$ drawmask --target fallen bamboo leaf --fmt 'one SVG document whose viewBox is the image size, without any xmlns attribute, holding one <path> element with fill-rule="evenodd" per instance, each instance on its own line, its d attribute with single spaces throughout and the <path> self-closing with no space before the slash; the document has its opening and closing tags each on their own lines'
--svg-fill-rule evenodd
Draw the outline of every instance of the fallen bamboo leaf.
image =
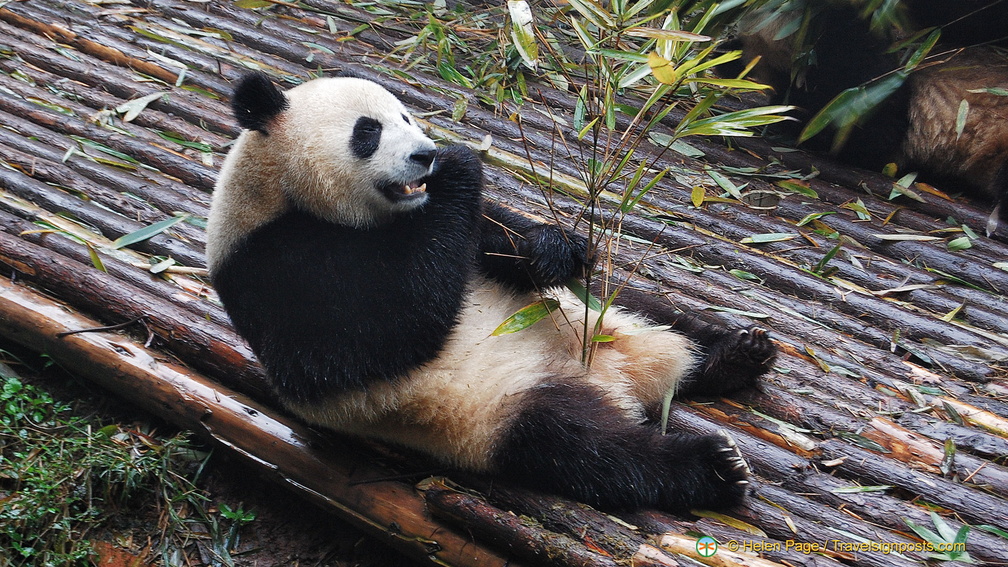
<svg viewBox="0 0 1008 567">
<path fill-rule="evenodd" d="M 121 236 L 112 242 L 112 247 L 116 249 L 122 248 L 151 238 L 163 232 L 173 226 L 185 220 L 188 215 L 179 215 L 153 224 L 128 234 Z"/>
<path fill-rule="evenodd" d="M 698 208 L 703 204 L 705 196 L 705 191 L 704 187 L 700 185 L 693 186 L 691 193 L 691 201 L 694 206 Z"/>
<path fill-rule="evenodd" d="M 526 0 L 508 0 L 507 5 L 511 21 L 511 37 L 515 48 L 518 52 L 524 64 L 534 71 L 538 66 L 538 46 L 535 35 L 534 17 L 530 6 Z"/>
<path fill-rule="evenodd" d="M 972 244 L 971 240 L 968 236 L 964 236 L 951 240 L 947 245 L 947 249 L 952 252 L 959 251 L 971 248 Z"/>
<path fill-rule="evenodd" d="M 920 242 L 941 240 L 940 237 L 931 236 L 919 234 L 874 234 L 875 237 L 885 241 L 916 241 Z"/>
<path fill-rule="evenodd" d="M 758 234 L 743 238 L 739 242 L 743 244 L 757 244 L 779 242 L 791 240 L 797 237 L 799 235 L 788 233 L 766 233 L 764 234 Z"/>
<path fill-rule="evenodd" d="M 871 294 L 876 296 L 883 297 L 894 294 L 920 290 L 933 289 L 940 289 L 941 286 L 933 284 L 911 284 L 888 289 L 876 291 L 870 291 Z"/>
<path fill-rule="evenodd" d="M 130 122 L 136 118 L 151 103 L 168 95 L 168 92 L 156 92 L 124 103 L 115 108 L 115 112 L 123 115 L 121 119 L 125 122 Z"/>
</svg>

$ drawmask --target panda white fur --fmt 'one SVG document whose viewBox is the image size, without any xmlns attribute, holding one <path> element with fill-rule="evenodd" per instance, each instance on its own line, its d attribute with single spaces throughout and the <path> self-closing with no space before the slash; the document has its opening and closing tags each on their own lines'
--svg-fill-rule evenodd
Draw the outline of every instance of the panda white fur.
<svg viewBox="0 0 1008 567">
<path fill-rule="evenodd" d="M 437 150 L 396 97 L 374 82 L 352 77 L 316 79 L 281 93 L 263 74 L 251 74 L 238 83 L 232 103 L 237 120 L 246 128 L 227 157 L 216 186 L 208 227 L 207 255 L 212 280 L 234 324 L 263 363 L 284 406 L 310 423 L 423 451 L 448 465 L 563 494 L 606 508 L 658 507 L 670 510 L 730 507 L 743 499 L 748 469 L 728 436 L 661 435 L 649 419 L 670 387 L 697 393 L 720 393 L 754 384 L 774 359 L 776 349 L 763 330 L 727 332 L 683 317 L 674 321 L 703 345 L 619 308 L 606 313 L 602 332 L 616 338 L 600 347 L 589 372 L 580 363 L 584 305 L 558 285 L 588 269 L 583 238 L 530 220 L 482 199 L 482 169 L 478 157 L 460 145 Z M 552 317 L 516 334 L 490 336 L 507 317 L 540 297 L 536 290 L 549 290 L 563 305 Z"/>
</svg>

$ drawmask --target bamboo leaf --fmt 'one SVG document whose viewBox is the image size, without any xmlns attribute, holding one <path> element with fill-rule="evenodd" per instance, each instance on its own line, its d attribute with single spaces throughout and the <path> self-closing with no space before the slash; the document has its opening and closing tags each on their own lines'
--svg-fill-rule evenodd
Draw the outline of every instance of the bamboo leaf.
<svg viewBox="0 0 1008 567">
<path fill-rule="evenodd" d="M 603 309 L 601 301 L 587 290 L 582 282 L 576 278 L 572 278 L 566 282 L 565 286 L 570 291 L 583 303 L 587 305 L 592 310 L 600 313 Z"/>
<path fill-rule="evenodd" d="M 545 298 L 529 305 L 521 309 L 509 317 L 494 330 L 491 334 L 493 336 L 499 336 L 518 332 L 532 326 L 539 321 L 545 318 L 560 306 L 559 301 L 551 298 Z"/>
<path fill-rule="evenodd" d="M 955 124 L 956 136 L 957 141 L 960 138 L 964 131 L 966 124 L 969 111 L 969 104 L 967 100 L 963 99 L 960 103 L 958 110 Z"/>
<path fill-rule="evenodd" d="M 918 234 L 874 234 L 873 236 L 885 241 L 915 241 L 920 242 L 940 240 L 942 239 L 939 237 Z"/>
<path fill-rule="evenodd" d="M 699 208 L 703 204 L 705 196 L 705 188 L 701 185 L 697 185 L 693 187 L 691 194 L 691 201 L 694 206 Z"/>
<path fill-rule="evenodd" d="M 93 246 L 90 242 L 85 242 L 85 245 L 88 251 L 91 260 L 94 267 L 103 272 L 107 272 L 107 270 L 98 254 L 97 250 Z"/>
<path fill-rule="evenodd" d="M 704 42 L 711 41 L 711 37 L 686 31 L 678 30 L 671 30 L 647 27 L 635 27 L 625 31 L 626 35 L 637 37 L 642 37 L 672 41 L 699 42 Z"/>
<path fill-rule="evenodd" d="M 671 85 L 676 83 L 678 74 L 674 65 L 668 60 L 662 57 L 656 52 L 651 52 L 648 56 L 648 62 L 651 72 L 660 83 Z"/>
<path fill-rule="evenodd" d="M 729 516 L 716 512 L 704 510 L 691 510 L 691 514 L 701 517 L 712 519 L 757 537 L 762 538 L 768 538 L 767 534 L 759 528 L 753 525 Z"/>
<path fill-rule="evenodd" d="M 186 220 L 188 215 L 179 215 L 153 224 L 128 234 L 122 236 L 112 242 L 112 248 L 119 249 L 149 239 L 161 233 L 182 221 Z"/>
<path fill-rule="evenodd" d="M 507 4 L 511 21 L 511 37 L 514 45 L 525 65 L 534 70 L 538 68 L 538 46 L 535 35 L 534 18 L 531 8 L 526 0 L 508 0 Z"/>
<path fill-rule="evenodd" d="M 234 3 L 235 7 L 246 9 L 255 9 L 271 7 L 275 4 L 266 0 L 239 0 Z"/>
<path fill-rule="evenodd" d="M 862 118 L 901 86 L 909 75 L 904 71 L 899 71 L 875 82 L 847 89 L 838 95 L 809 120 L 799 137 L 799 143 L 806 141 L 820 132 L 831 124 L 840 131 L 848 130 Z M 843 139 L 834 139 L 834 148 L 838 143 L 842 145 Z"/>
<path fill-rule="evenodd" d="M 743 244 L 757 244 L 779 242 L 791 240 L 797 237 L 797 234 L 785 233 L 766 233 L 764 234 L 758 234 L 743 238 L 739 242 Z"/>
<path fill-rule="evenodd" d="M 823 270 L 828 262 L 833 259 L 838 252 L 841 248 L 843 244 L 839 243 L 835 246 L 813 267 L 812 272 L 818 274 L 822 273 Z"/>
<path fill-rule="evenodd" d="M 947 249 L 952 252 L 964 250 L 972 247 L 971 239 L 967 236 L 963 236 L 952 240 L 947 244 Z"/>
<path fill-rule="evenodd" d="M 150 103 L 160 99 L 168 94 L 167 92 L 157 92 L 135 99 L 131 100 L 116 107 L 115 111 L 120 114 L 123 114 L 122 119 L 125 122 L 129 122 L 136 118 Z"/>
<path fill-rule="evenodd" d="M 800 227 L 805 225 L 815 220 L 817 220 L 825 216 L 835 214 L 835 211 L 825 211 L 821 212 L 811 213 L 807 215 L 796 224 L 796 226 Z"/>
</svg>

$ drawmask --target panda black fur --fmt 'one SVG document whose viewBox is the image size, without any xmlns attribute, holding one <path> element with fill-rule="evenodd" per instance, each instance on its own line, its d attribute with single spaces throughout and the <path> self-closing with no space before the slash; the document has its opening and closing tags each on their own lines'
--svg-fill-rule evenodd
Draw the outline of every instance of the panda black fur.
<svg viewBox="0 0 1008 567">
<path fill-rule="evenodd" d="M 357 78 L 319 78 L 282 93 L 262 74 L 251 74 L 236 87 L 232 108 L 244 131 L 226 159 L 217 184 L 208 225 L 207 256 L 213 282 L 233 322 L 264 365 L 285 408 L 311 423 L 420 450 L 448 465 L 503 478 L 607 508 L 724 508 L 737 504 L 745 494 L 747 467 L 728 436 L 662 435 L 647 421 L 670 386 L 697 393 L 718 393 L 753 384 L 774 359 L 776 349 L 763 330 L 730 332 L 683 319 L 677 323 L 700 340 L 702 345 L 627 311 L 611 309 L 601 332 L 617 338 L 599 349 L 590 372 L 580 364 L 579 328 L 586 317 L 583 305 L 566 291 L 550 291 L 560 299 L 562 314 L 514 334 L 495 337 L 490 333 L 510 315 L 539 297 L 534 290 L 554 288 L 588 269 L 584 241 L 553 226 L 540 224 L 482 199 L 482 164 L 471 151 L 459 145 L 436 150 L 399 101 L 376 83 Z"/>
<path fill-rule="evenodd" d="M 892 48 L 903 36 L 935 26 L 942 27 L 941 41 L 903 84 L 854 129 L 841 147 L 831 147 L 831 133 L 820 134 L 806 144 L 812 149 L 829 150 L 847 162 L 878 171 L 892 161 L 903 170 L 919 170 L 927 182 L 980 195 L 995 203 L 987 231 L 992 234 L 999 223 L 1008 224 L 1008 113 L 1008 98 L 985 89 L 1008 89 L 1008 53 L 999 47 L 1008 44 L 1008 0 L 964 0 L 956 3 L 939 0 L 909 0 L 899 3 L 897 15 L 906 28 L 874 29 L 861 12 L 858 0 L 792 2 L 786 9 L 807 9 L 810 32 L 799 46 L 797 33 L 780 37 L 780 26 L 760 24 L 770 14 L 758 11 L 741 23 L 738 45 L 744 49 L 746 61 L 757 55 L 762 57 L 753 76 L 773 86 L 776 101 L 796 105 L 810 117 L 846 89 L 880 79 L 903 67 L 902 53 Z M 962 100 L 970 105 L 963 131 L 957 133 L 957 120 Z M 797 137 L 797 131 L 784 133 Z"/>
</svg>

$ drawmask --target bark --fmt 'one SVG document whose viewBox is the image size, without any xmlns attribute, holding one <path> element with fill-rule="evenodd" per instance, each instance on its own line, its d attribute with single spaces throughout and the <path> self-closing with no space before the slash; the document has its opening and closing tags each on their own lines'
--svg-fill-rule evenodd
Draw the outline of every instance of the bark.
<svg viewBox="0 0 1008 567">
<path fill-rule="evenodd" d="M 578 567 L 615 567 L 620 564 L 608 555 L 590 550 L 570 537 L 543 529 L 527 517 L 522 517 L 489 505 L 484 499 L 450 487 L 442 481 L 433 479 L 421 484 L 420 488 L 434 515 L 454 522 L 522 558 L 535 564 Z"/>
</svg>

